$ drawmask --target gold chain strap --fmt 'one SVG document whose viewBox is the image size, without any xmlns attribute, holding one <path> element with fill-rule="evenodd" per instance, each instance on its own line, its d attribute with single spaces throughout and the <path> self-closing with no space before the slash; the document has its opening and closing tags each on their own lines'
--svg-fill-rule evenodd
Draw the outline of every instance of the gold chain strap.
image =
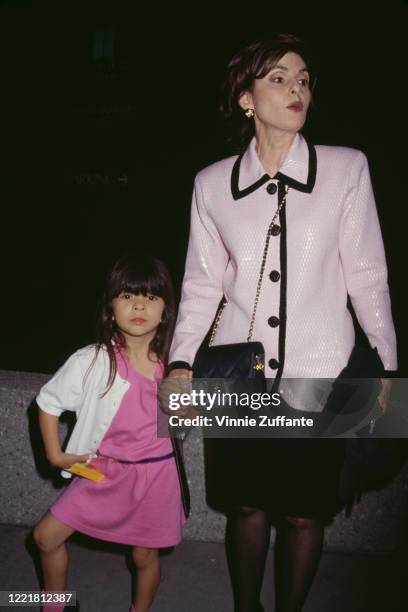
<svg viewBox="0 0 408 612">
<path fill-rule="evenodd" d="M 253 310 L 247 339 L 247 343 L 251 341 L 254 326 L 256 313 L 259 301 L 263 277 L 265 268 L 269 245 L 270 238 L 276 220 L 279 215 L 281 210 L 285 203 L 289 188 L 287 185 L 282 199 L 278 206 L 276 211 L 268 228 L 263 254 L 259 277 L 258 282 Z M 211 333 L 208 346 L 211 346 L 213 342 L 223 310 L 226 304 L 225 298 L 218 310 L 217 314 Z"/>
<path fill-rule="evenodd" d="M 218 326 L 221 316 L 221 315 L 226 303 L 225 299 L 223 299 L 223 301 L 219 307 L 218 310 L 216 318 L 212 328 L 208 346 L 211 346 L 213 342 Z"/>
</svg>

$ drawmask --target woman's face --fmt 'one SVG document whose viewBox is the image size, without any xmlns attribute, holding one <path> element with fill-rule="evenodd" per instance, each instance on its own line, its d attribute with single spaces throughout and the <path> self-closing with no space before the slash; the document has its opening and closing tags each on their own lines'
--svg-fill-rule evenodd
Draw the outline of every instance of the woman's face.
<svg viewBox="0 0 408 612">
<path fill-rule="evenodd" d="M 277 63 L 264 78 L 255 79 L 252 89 L 243 93 L 238 102 L 244 110 L 251 108 L 255 110 L 255 126 L 256 130 L 265 127 L 296 133 L 302 128 L 305 122 L 307 112 L 311 99 L 309 84 L 310 77 L 303 59 L 297 54 L 293 52 L 287 52 Z"/>
</svg>

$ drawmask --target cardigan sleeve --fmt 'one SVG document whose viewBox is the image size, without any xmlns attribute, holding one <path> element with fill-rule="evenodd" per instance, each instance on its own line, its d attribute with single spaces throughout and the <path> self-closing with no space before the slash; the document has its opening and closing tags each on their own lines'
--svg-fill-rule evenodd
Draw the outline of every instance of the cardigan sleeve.
<svg viewBox="0 0 408 612">
<path fill-rule="evenodd" d="M 59 417 L 65 410 L 79 412 L 82 404 L 83 392 L 83 384 L 84 376 L 79 361 L 77 353 L 74 353 L 41 389 L 36 399 L 38 405 L 43 411 Z"/>
<path fill-rule="evenodd" d="M 348 188 L 345 199 L 339 233 L 340 256 L 346 285 L 356 316 L 372 347 L 376 347 L 386 370 L 397 370 L 396 339 L 391 309 L 389 289 L 387 279 L 387 267 L 381 231 L 366 157 L 362 152 L 358 151 L 350 171 Z"/>
<path fill-rule="evenodd" d="M 224 274 L 229 260 L 229 256 L 216 226 L 207 209 L 201 184 L 198 175 L 195 181 L 192 201 L 189 239 L 181 298 L 174 336 L 170 351 L 170 362 L 185 362 L 192 365 L 195 355 L 213 320 L 223 294 L 222 283 Z"/>
</svg>

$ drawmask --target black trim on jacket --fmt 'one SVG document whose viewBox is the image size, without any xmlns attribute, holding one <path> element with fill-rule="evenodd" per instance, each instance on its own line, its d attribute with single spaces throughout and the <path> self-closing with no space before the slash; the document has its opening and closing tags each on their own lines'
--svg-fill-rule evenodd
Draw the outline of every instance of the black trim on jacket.
<svg viewBox="0 0 408 612">
<path fill-rule="evenodd" d="M 300 182 L 280 172 L 275 175 L 274 179 L 278 179 L 281 183 L 282 182 L 289 187 L 293 188 L 306 193 L 311 193 L 314 187 L 316 178 L 317 166 L 317 160 L 316 151 L 313 145 L 309 144 L 306 140 L 309 152 L 309 157 L 308 176 L 306 184 Z"/>
<path fill-rule="evenodd" d="M 276 179 L 280 182 L 294 189 L 307 193 L 311 193 L 315 184 L 317 168 L 317 158 L 314 146 L 310 144 L 306 141 L 309 153 L 308 170 L 308 177 L 306 183 L 302 183 L 280 172 L 276 173 L 275 177 L 271 177 L 266 173 L 253 184 L 241 190 L 239 188 L 239 180 L 241 161 L 243 157 L 244 153 L 237 158 L 234 164 L 231 174 L 231 191 L 234 200 L 238 200 L 248 195 L 256 190 L 270 180 Z"/>
<path fill-rule="evenodd" d="M 188 362 L 182 361 L 173 361 L 168 365 L 167 370 L 169 372 L 176 369 L 185 369 L 190 371 L 193 369 L 192 368 Z"/>
<path fill-rule="evenodd" d="M 279 218 L 281 230 L 280 235 L 280 274 L 281 272 L 280 285 L 279 327 L 278 350 L 278 360 L 279 364 L 275 384 L 278 384 L 282 376 L 284 366 L 285 358 L 286 320 L 287 322 L 287 235 L 286 212 L 286 203 L 280 211 Z M 278 185 L 278 202 L 281 202 L 285 194 L 285 184 L 279 180 Z"/>
<path fill-rule="evenodd" d="M 234 164 L 231 175 L 231 190 L 234 201 L 240 199 L 248 195 L 253 192 L 272 178 L 267 174 L 265 174 L 258 180 L 250 186 L 242 190 L 239 190 L 239 178 L 240 166 L 243 155 L 242 153 L 237 159 Z"/>
</svg>

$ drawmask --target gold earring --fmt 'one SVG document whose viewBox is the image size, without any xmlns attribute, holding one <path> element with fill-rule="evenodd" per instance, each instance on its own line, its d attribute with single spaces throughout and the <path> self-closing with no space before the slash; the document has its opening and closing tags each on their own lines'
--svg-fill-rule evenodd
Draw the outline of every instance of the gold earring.
<svg viewBox="0 0 408 612">
<path fill-rule="evenodd" d="M 249 118 L 253 118 L 255 114 L 254 111 L 254 109 L 248 108 L 245 112 L 246 117 Z"/>
</svg>

